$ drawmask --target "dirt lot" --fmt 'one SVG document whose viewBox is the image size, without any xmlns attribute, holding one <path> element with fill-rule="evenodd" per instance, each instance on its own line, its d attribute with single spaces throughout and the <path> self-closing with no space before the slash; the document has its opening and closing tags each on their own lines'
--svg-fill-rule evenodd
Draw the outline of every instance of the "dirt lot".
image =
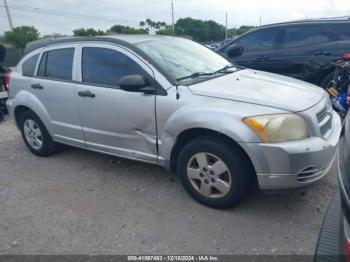
<svg viewBox="0 0 350 262">
<path fill-rule="evenodd" d="M 268 195 L 253 189 L 241 205 L 234 209 L 222 211 L 207 208 L 195 202 L 188 196 L 174 176 L 159 167 L 108 156 L 72 148 L 68 148 L 51 158 L 37 158 L 26 149 L 18 131 L 9 119 L 0 124 L 0 254 L 185 254 L 313 254 L 320 226 L 328 205 L 337 188 L 336 170 L 334 166 L 328 176 L 316 185 L 303 191 L 277 195 Z"/>
</svg>

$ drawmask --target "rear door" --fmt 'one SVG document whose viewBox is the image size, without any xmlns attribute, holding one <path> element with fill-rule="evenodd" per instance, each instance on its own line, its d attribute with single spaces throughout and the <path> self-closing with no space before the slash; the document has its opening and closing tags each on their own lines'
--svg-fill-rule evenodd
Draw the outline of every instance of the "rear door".
<svg viewBox="0 0 350 262">
<path fill-rule="evenodd" d="M 275 60 L 278 61 L 279 67 L 277 73 L 291 77 L 313 82 L 312 81 L 315 73 L 320 69 L 328 64 L 335 56 L 335 45 L 327 35 L 322 30 L 320 25 L 315 24 L 309 25 L 299 25 L 283 26 L 282 28 L 280 42 L 280 47 L 275 54 Z"/>
<path fill-rule="evenodd" d="M 350 22 L 346 21 L 348 22 L 335 22 L 329 23 L 322 25 L 323 30 L 329 35 L 333 42 L 334 40 L 335 42 L 336 48 L 336 52 L 334 56 L 338 58 L 342 57 L 345 54 L 350 53 Z"/>
<path fill-rule="evenodd" d="M 53 132 L 52 137 L 57 141 L 83 147 L 85 146 L 78 108 L 76 102 L 76 91 L 77 85 L 73 79 L 75 71 L 74 62 L 76 45 L 70 45 L 68 44 L 45 49 L 41 54 L 36 77 L 31 79 L 29 83 L 31 91 L 40 101 L 50 118 L 50 122 Z"/>
<path fill-rule="evenodd" d="M 79 51 L 81 64 L 80 75 L 82 83 L 76 93 L 82 121 L 82 126 L 86 142 L 86 147 L 94 150 L 101 151 L 121 156 L 152 162 L 157 162 L 157 145 L 155 110 L 155 100 L 156 98 L 154 94 L 145 94 L 141 92 L 127 92 L 119 88 L 119 79 L 124 76 L 138 74 L 144 76 L 149 85 L 154 85 L 154 79 L 152 70 L 136 55 L 123 47 L 107 44 L 83 43 Z"/>
</svg>

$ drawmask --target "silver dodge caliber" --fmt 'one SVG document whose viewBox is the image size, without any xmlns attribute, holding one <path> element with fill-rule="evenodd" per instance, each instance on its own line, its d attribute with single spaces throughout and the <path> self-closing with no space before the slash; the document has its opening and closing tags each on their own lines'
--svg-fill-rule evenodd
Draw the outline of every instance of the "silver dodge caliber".
<svg viewBox="0 0 350 262">
<path fill-rule="evenodd" d="M 322 178 L 328 171 L 336 154 L 341 127 L 340 117 L 333 111 L 328 95 L 320 88 L 298 80 L 263 72 L 236 67 L 221 56 L 201 45 L 186 39 L 172 37 L 132 35 L 134 36 L 74 38 L 66 38 L 36 41 L 26 46 L 26 54 L 10 77 L 8 109 L 21 132 L 25 143 L 31 152 L 39 156 L 48 156 L 56 152 L 61 144 L 65 144 L 112 155 L 160 165 L 177 174 L 188 193 L 199 202 L 215 208 L 226 208 L 234 206 L 241 200 L 251 183 L 256 180 L 261 190 L 285 190 L 298 188 L 312 184 Z"/>
</svg>

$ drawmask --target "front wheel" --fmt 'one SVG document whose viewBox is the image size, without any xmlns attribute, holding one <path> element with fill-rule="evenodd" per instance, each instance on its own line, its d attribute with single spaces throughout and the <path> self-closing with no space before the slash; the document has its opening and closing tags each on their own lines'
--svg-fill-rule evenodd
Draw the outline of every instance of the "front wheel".
<svg viewBox="0 0 350 262">
<path fill-rule="evenodd" d="M 179 156 L 177 173 L 185 189 L 194 199 L 203 204 L 215 208 L 229 208 L 235 206 L 241 201 L 249 186 L 253 176 L 254 172 L 249 160 L 243 152 L 238 146 L 229 145 L 225 141 L 212 137 L 204 137 L 192 141 L 184 147 Z"/>
</svg>

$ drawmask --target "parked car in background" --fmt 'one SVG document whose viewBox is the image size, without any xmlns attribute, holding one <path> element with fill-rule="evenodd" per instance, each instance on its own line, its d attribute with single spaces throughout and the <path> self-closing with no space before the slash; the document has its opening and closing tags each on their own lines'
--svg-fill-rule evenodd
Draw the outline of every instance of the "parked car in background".
<svg viewBox="0 0 350 262">
<path fill-rule="evenodd" d="M 8 93 L 9 77 L 8 72 L 9 74 L 9 70 L 3 67 L 1 63 L 5 60 L 6 54 L 6 48 L 2 45 L 0 43 L 0 119 L 2 119 L 6 108 L 5 106 L 5 102 L 8 97 Z"/>
<path fill-rule="evenodd" d="M 343 129 L 343 135 L 340 142 L 339 151 L 338 177 L 340 194 L 336 194 L 329 207 L 322 226 L 316 250 L 315 262 L 328 261 L 342 261 L 347 262 L 350 258 L 350 113 L 348 112 Z"/>
<path fill-rule="evenodd" d="M 299 79 L 321 86 L 325 87 L 332 78 L 331 74 L 333 69 L 329 62 L 342 56 L 350 51 L 350 18 L 340 18 L 338 19 L 328 19 L 308 20 L 273 24 L 260 27 L 245 34 L 220 48 L 216 50 L 237 65 L 245 67 L 279 74 Z"/>
<path fill-rule="evenodd" d="M 339 115 L 332 110 L 330 99 L 325 91 L 313 85 L 290 78 L 253 70 L 237 68 L 220 55 L 201 45 L 187 39 L 162 36 L 136 35 L 114 37 L 65 38 L 35 42 L 27 46 L 27 54 L 20 62 L 11 76 L 9 98 L 6 105 L 16 123 L 28 148 L 37 156 L 48 156 L 56 152 L 60 143 L 118 156 L 160 165 L 177 174 L 188 193 L 199 202 L 215 208 L 227 208 L 239 203 L 253 180 L 257 179 L 260 188 L 264 190 L 288 190 L 310 185 L 321 179 L 328 171 L 336 154 L 341 126 Z"/>
</svg>

